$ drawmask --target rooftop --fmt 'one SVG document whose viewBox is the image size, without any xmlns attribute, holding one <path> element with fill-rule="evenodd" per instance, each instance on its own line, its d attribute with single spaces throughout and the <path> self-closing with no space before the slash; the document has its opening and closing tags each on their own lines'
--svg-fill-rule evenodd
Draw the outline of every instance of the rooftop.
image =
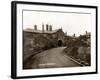
<svg viewBox="0 0 100 80">
<path fill-rule="evenodd" d="M 29 32 L 40 33 L 49 33 L 50 34 L 55 33 L 59 30 L 61 29 L 58 29 L 50 31 L 44 30 L 45 31 L 39 30 L 35 30 L 31 28 L 24 29 L 25 32 Z"/>
</svg>

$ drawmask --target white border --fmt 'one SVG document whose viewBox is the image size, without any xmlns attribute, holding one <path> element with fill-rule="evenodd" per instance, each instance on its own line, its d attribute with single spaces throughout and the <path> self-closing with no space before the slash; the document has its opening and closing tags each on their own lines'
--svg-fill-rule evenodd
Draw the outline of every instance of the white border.
<svg viewBox="0 0 100 80">
<path fill-rule="evenodd" d="M 88 72 L 95 72 L 96 66 L 95 59 L 96 61 L 96 53 L 95 49 L 96 45 L 95 46 L 96 42 L 95 38 L 96 32 L 95 32 L 96 30 L 95 29 L 96 25 L 95 20 L 96 22 L 95 18 L 96 20 L 95 16 L 96 18 L 95 13 L 96 15 L 96 9 L 82 8 L 65 7 L 51 6 L 34 5 L 19 4 L 17 4 L 17 75 L 18 77 L 23 76 L 28 76 L 43 75 L 58 74 L 69 73 L 73 73 Z M 23 48 L 22 43 L 22 11 L 23 9 L 36 10 L 47 10 L 51 11 L 49 10 L 54 11 L 52 10 L 57 11 L 57 10 L 60 11 L 68 11 L 73 12 L 71 11 L 76 12 L 86 12 L 91 13 L 91 18 L 92 20 L 91 25 L 92 23 L 91 30 L 91 67 L 81 67 L 65 68 L 61 68 L 45 69 L 39 69 L 23 70 L 22 67 L 22 50 L 23 50 L 22 46 Z"/>
</svg>

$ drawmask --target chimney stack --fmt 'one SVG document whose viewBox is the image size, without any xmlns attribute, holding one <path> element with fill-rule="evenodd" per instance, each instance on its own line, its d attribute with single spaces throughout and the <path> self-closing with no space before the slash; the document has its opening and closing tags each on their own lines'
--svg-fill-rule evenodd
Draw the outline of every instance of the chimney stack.
<svg viewBox="0 0 100 80">
<path fill-rule="evenodd" d="M 86 34 L 87 36 L 87 32 L 86 30 Z"/>
<path fill-rule="evenodd" d="M 44 33 L 44 24 L 42 24 L 42 30 Z"/>
<path fill-rule="evenodd" d="M 46 29 L 48 32 L 49 28 L 48 24 L 46 24 L 46 25 Z"/>
<path fill-rule="evenodd" d="M 67 36 L 67 32 L 65 32 L 66 37 Z"/>
<path fill-rule="evenodd" d="M 37 30 L 37 25 L 34 25 L 34 30 Z"/>
<path fill-rule="evenodd" d="M 74 32 L 73 37 L 75 37 L 75 33 Z"/>
<path fill-rule="evenodd" d="M 49 26 L 50 31 L 52 31 L 52 25 Z"/>
</svg>

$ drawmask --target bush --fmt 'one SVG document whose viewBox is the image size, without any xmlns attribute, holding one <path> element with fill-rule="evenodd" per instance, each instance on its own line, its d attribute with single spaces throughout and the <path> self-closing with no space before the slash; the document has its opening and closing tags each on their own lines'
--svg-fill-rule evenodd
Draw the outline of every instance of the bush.
<svg viewBox="0 0 100 80">
<path fill-rule="evenodd" d="M 71 56 L 74 56 L 76 59 L 78 55 L 78 47 L 73 47 L 71 51 Z"/>
</svg>

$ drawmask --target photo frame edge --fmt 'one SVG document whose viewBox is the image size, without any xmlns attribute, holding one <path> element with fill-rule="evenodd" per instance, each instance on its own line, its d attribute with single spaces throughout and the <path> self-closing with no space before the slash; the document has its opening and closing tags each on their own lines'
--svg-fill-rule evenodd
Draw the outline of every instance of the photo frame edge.
<svg viewBox="0 0 100 80">
<path fill-rule="evenodd" d="M 17 1 L 12 1 L 11 4 L 11 78 L 15 79 L 28 78 L 34 78 L 43 77 L 47 77 L 62 76 L 66 76 L 70 75 L 70 76 L 74 75 L 78 75 L 93 74 L 97 74 L 98 72 L 98 51 L 97 53 L 98 47 L 98 39 L 97 41 L 98 37 L 98 7 L 97 6 L 93 6 L 81 5 L 65 4 L 50 3 L 46 3 L 36 2 L 31 2 Z M 54 5 L 57 6 L 55 5 L 62 6 L 68 6 L 75 7 L 90 8 L 95 8 L 96 10 L 96 71 L 94 72 L 90 72 L 78 73 L 74 73 L 66 74 L 68 73 L 64 74 L 58 74 L 44 75 L 30 76 L 22 76 L 18 77 L 17 74 L 16 65 L 17 67 L 17 61 L 16 63 L 17 55 L 16 57 L 17 53 L 16 54 L 17 50 L 16 48 L 17 40 L 17 35 L 16 37 L 17 33 L 16 29 L 17 27 L 17 16 L 16 18 L 17 14 L 17 4 L 34 4 L 38 5 L 36 4 L 43 5 L 52 5 L 50 6 Z"/>
</svg>

